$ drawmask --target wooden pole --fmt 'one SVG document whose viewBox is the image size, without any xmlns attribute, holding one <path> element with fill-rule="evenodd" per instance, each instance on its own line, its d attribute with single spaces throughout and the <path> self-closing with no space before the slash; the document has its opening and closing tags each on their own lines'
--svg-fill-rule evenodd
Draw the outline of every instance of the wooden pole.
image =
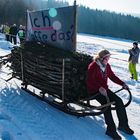
<svg viewBox="0 0 140 140">
<path fill-rule="evenodd" d="M 77 30 L 77 11 L 76 0 L 74 0 L 74 35 L 73 39 L 74 37 L 73 42 L 73 49 L 74 47 L 73 51 L 76 51 L 76 47 L 77 37 L 76 38 Z"/>
<path fill-rule="evenodd" d="M 22 50 L 20 51 L 21 59 L 21 75 L 22 81 L 24 84 L 24 75 L 23 62 L 23 57 Z"/>
<path fill-rule="evenodd" d="M 65 78 L 65 59 L 62 59 L 62 100 L 64 103 L 64 88 L 65 80 L 64 82 Z"/>
<path fill-rule="evenodd" d="M 25 29 L 26 27 L 25 32 L 25 40 L 27 41 L 28 40 L 27 37 L 27 30 L 28 26 L 27 28 L 28 24 L 28 19 L 29 21 L 28 16 L 29 12 L 28 14 L 29 10 L 27 8 L 26 13 L 26 18 L 25 16 L 26 20 L 26 22 Z"/>
</svg>

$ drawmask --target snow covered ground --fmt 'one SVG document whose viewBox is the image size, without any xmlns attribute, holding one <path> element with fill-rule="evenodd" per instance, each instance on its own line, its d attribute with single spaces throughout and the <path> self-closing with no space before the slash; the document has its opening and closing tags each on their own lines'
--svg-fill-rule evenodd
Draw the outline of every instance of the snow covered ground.
<svg viewBox="0 0 140 140">
<path fill-rule="evenodd" d="M 7 75 L 11 71 L 7 68 L 3 66 L 0 70 L 0 140 L 112 140 L 107 136 L 105 134 L 105 125 L 103 115 L 97 116 L 82 117 L 80 118 L 66 114 L 58 110 L 43 102 L 23 91 L 19 87 L 21 82 L 16 79 L 13 79 L 7 83 L 3 80 L 11 76 Z M 134 136 L 129 136 L 123 133 L 118 132 L 122 136 L 123 140 L 140 140 L 140 120 L 139 116 L 140 108 L 140 64 L 137 65 L 137 69 L 139 77 L 139 81 L 137 82 L 131 80 L 129 75 L 128 68 L 128 64 L 127 60 L 129 55 L 128 56 L 128 51 L 132 46 L 132 41 L 124 40 L 119 40 L 105 37 L 91 36 L 82 34 L 78 34 L 77 39 L 78 41 L 77 46 L 77 50 L 81 52 L 90 54 L 91 55 L 95 55 L 100 49 L 105 48 L 109 50 L 112 53 L 110 61 L 112 68 L 117 75 L 128 84 L 132 93 L 133 99 L 131 104 L 127 108 L 127 112 L 130 126 L 135 132 Z M 3 36 L 0 34 L 0 56 L 10 53 L 10 49 L 8 49 L 12 47 L 12 44 L 3 40 Z M 123 91 L 118 94 L 123 100 L 125 103 L 128 99 L 127 94 Z M 118 90 L 120 87 L 110 81 L 110 88 L 114 91 Z M 114 110 L 113 114 L 117 127 L 118 121 Z"/>
</svg>

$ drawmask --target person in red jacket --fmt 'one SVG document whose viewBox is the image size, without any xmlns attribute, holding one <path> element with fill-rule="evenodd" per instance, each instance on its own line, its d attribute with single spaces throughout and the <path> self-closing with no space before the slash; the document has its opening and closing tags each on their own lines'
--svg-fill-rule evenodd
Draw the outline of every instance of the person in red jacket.
<svg viewBox="0 0 140 140">
<path fill-rule="evenodd" d="M 108 96 L 111 102 L 114 101 L 115 101 L 115 103 L 116 111 L 119 123 L 118 128 L 120 130 L 130 135 L 131 135 L 135 132 L 129 127 L 128 122 L 128 120 L 126 112 L 122 99 L 112 92 L 108 87 L 108 78 L 114 82 L 122 86 L 123 86 L 124 89 L 128 89 L 128 86 L 121 80 L 116 76 L 112 70 L 110 65 L 108 62 L 110 58 L 111 53 L 107 50 L 101 50 L 98 54 L 94 61 L 89 64 L 87 73 L 86 78 L 86 83 L 88 94 L 91 95 L 95 94 L 99 92 L 100 94 L 94 98 L 101 104 L 106 104 L 106 100 L 105 96 Z M 121 140 L 121 136 L 117 133 L 116 128 L 111 111 L 111 105 L 104 114 L 105 122 L 107 126 L 106 135 L 110 136 L 111 137 L 115 140 Z"/>
</svg>

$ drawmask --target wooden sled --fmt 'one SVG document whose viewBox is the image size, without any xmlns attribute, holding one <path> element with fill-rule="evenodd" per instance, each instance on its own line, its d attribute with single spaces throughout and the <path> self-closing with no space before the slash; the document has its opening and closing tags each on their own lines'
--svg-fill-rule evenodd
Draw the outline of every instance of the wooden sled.
<svg viewBox="0 0 140 140">
<path fill-rule="evenodd" d="M 53 47 L 40 44 L 36 42 L 26 42 L 20 47 L 14 47 L 9 58 L 9 54 L 6 60 L 5 57 L 1 57 L 1 63 L 10 62 L 11 64 L 10 68 L 13 70 L 12 77 L 9 79 L 7 81 L 13 78 L 13 77 L 19 79 L 23 82 L 22 85 L 22 89 L 27 92 L 38 98 L 59 109 L 69 114 L 74 115 L 81 117 L 92 115 L 91 116 L 99 115 L 105 112 L 109 106 L 111 106 L 115 103 L 109 101 L 108 97 L 106 97 L 106 104 L 101 105 L 94 99 L 99 93 L 91 97 L 88 96 L 85 85 L 85 76 L 88 64 L 92 61 L 92 57 L 87 55 L 75 52 L 76 53 L 67 52 Z M 131 93 L 128 89 L 129 99 L 125 106 L 126 107 L 131 103 L 132 97 Z M 40 90 L 40 92 L 36 93 L 30 90 L 29 85 L 34 87 Z M 121 89 L 115 92 L 116 93 L 124 89 Z M 116 109 L 113 106 L 112 109 Z"/>
</svg>

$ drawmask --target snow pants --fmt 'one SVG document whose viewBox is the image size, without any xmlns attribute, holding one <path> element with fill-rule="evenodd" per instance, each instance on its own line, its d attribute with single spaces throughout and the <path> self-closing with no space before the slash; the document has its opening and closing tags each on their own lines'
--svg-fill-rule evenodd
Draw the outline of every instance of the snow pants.
<svg viewBox="0 0 140 140">
<path fill-rule="evenodd" d="M 115 101 L 115 104 L 114 104 L 116 108 L 117 118 L 118 116 L 119 125 L 124 127 L 127 126 L 128 126 L 128 120 L 126 112 L 122 99 L 119 97 L 114 93 L 110 90 L 107 91 L 108 95 L 108 96 L 111 102 L 114 101 Z M 107 131 L 111 131 L 112 132 L 116 131 L 116 126 L 114 122 L 111 110 L 111 106 L 109 106 L 107 110 L 106 110 L 104 114 L 105 122 L 107 126 Z M 105 96 L 104 96 L 100 94 L 95 98 L 99 103 L 104 104 L 106 104 L 106 100 Z"/>
<path fill-rule="evenodd" d="M 136 64 L 134 64 L 130 62 L 129 61 L 128 69 L 129 67 L 129 71 L 133 79 L 135 79 L 137 82 L 138 78 L 136 68 Z"/>
</svg>

